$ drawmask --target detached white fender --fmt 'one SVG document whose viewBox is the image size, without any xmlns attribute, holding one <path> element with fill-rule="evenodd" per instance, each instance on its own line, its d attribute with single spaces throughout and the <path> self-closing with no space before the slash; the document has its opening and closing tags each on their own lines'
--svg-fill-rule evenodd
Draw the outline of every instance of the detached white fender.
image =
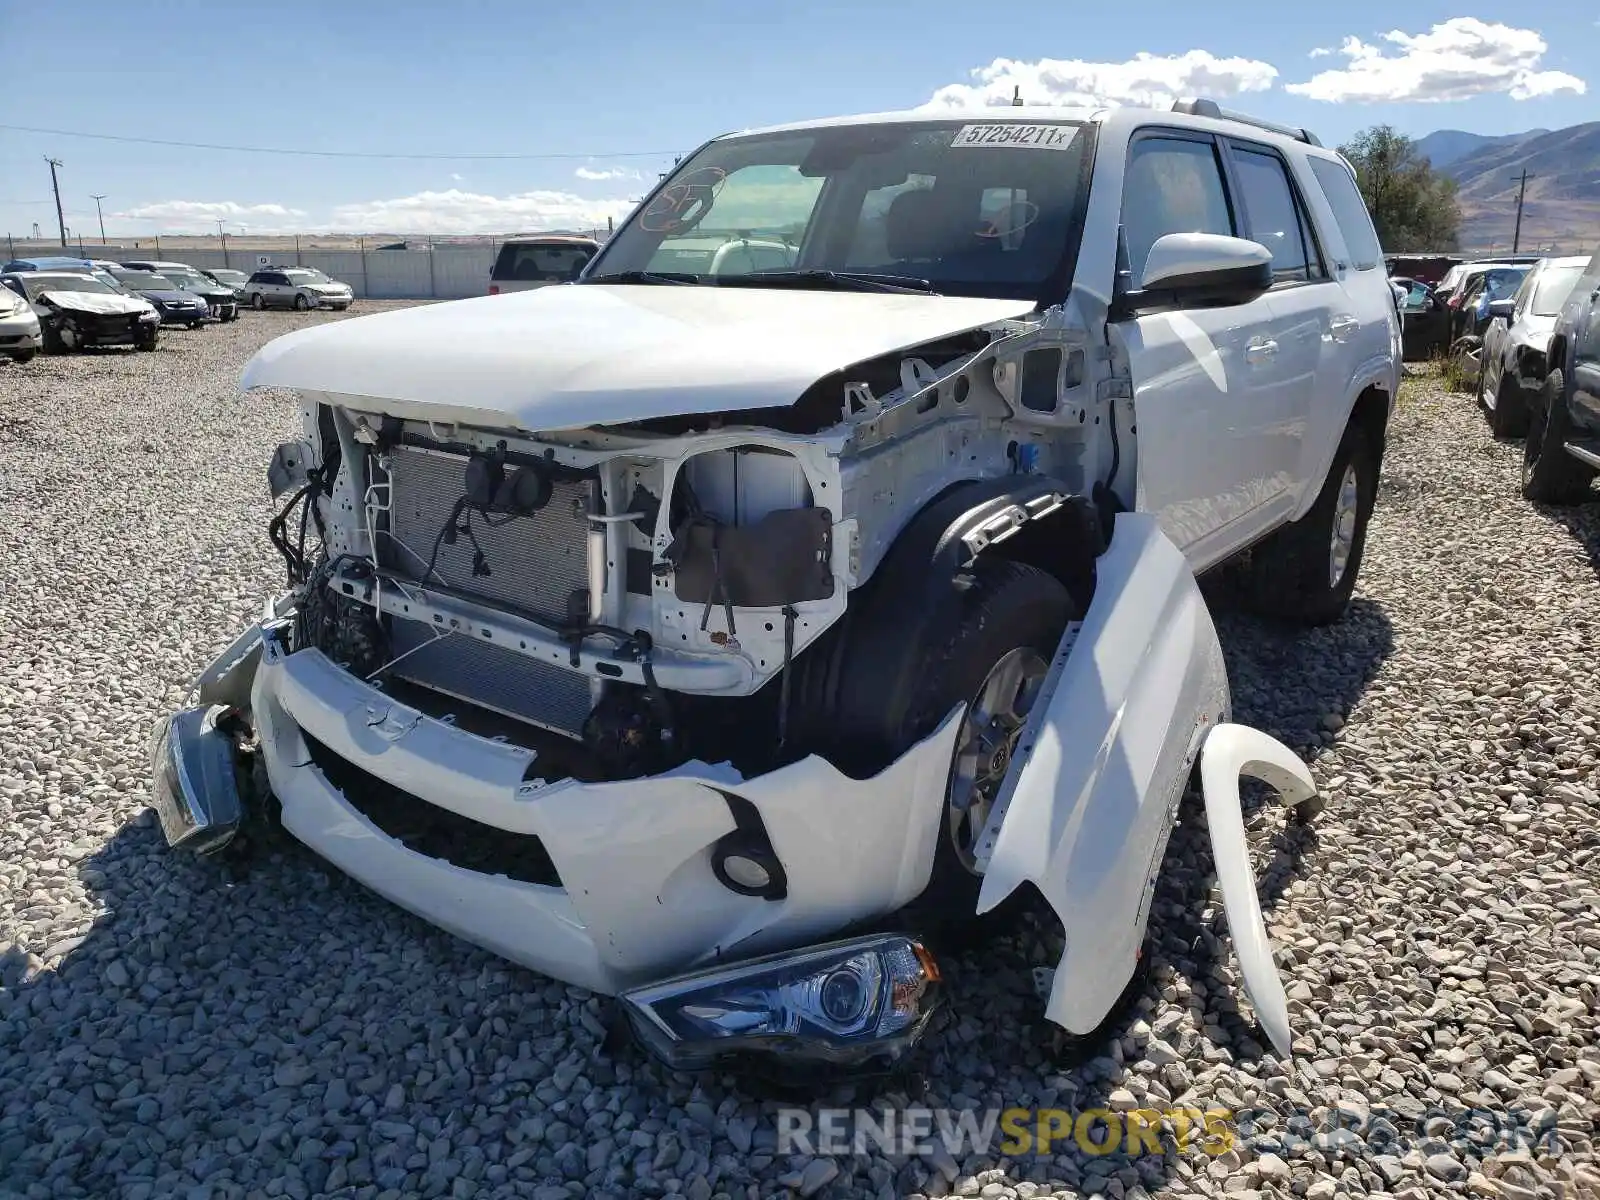
<svg viewBox="0 0 1600 1200">
<path fill-rule="evenodd" d="M 1064 924 L 1065 949 L 1052 981 L 1045 1015 L 1074 1034 L 1088 1034 L 1108 1015 L 1135 970 L 1160 865 L 1188 776 L 1204 744 L 1230 717 L 1230 696 L 1217 633 L 1186 559 L 1147 513 L 1119 514 L 1111 544 L 1098 561 L 1094 599 L 1083 621 L 1065 634 L 1019 747 L 1018 760 L 977 848 L 980 862 L 988 855 L 977 911 L 988 912 L 1026 880 L 1038 888 Z M 1208 815 L 1248 994 L 1283 1013 L 1284 1000 L 1255 898 L 1238 805 L 1238 773 L 1266 763 L 1297 788 L 1315 789 L 1291 751 L 1252 730 L 1219 741 L 1207 787 Z M 1285 1020 L 1267 1027 L 1276 1047 L 1286 1055 Z M 1231 804 L 1232 824 L 1216 815 Z"/>
</svg>

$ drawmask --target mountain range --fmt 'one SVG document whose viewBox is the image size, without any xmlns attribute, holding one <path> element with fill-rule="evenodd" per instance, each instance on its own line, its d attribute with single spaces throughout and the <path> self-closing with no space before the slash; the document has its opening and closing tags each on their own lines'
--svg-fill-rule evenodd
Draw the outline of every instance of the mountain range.
<svg viewBox="0 0 1600 1200">
<path fill-rule="evenodd" d="M 1414 141 L 1415 149 L 1440 171 L 1457 180 L 1462 213 L 1461 244 L 1465 250 L 1510 249 L 1516 222 L 1516 203 L 1521 171 L 1528 174 L 1520 248 L 1527 253 L 1546 249 L 1575 254 L 1600 248 L 1600 124 L 1599 120 L 1556 130 L 1538 129 L 1511 135 L 1489 136 L 1458 130 L 1439 130 Z"/>
</svg>

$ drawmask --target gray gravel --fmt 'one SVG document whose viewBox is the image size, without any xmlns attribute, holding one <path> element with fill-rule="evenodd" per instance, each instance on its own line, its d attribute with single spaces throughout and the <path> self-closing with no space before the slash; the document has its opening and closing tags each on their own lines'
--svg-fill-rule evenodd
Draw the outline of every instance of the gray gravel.
<svg viewBox="0 0 1600 1200">
<path fill-rule="evenodd" d="M 1203 827 L 1192 804 L 1175 838 L 1156 905 L 1153 967 L 1128 1016 L 1086 1063 L 1059 1056 L 1037 1019 L 1029 969 L 1052 954 L 1050 923 L 1038 917 L 948 967 L 958 1008 L 929 1044 L 923 1095 L 900 1081 L 825 1099 L 950 1107 L 1223 1107 L 1257 1113 L 1225 1155 L 1091 1156 L 1062 1141 L 1050 1156 L 777 1156 L 774 1101 L 722 1077 L 679 1078 L 602 1054 L 598 999 L 507 965 L 399 912 L 292 847 L 237 873 L 167 853 L 144 805 L 149 729 L 281 578 L 266 540 L 265 460 L 295 421 L 284 398 L 237 399 L 233 384 L 246 354 L 282 330 L 371 311 L 340 316 L 246 313 L 236 326 L 167 334 L 160 352 L 0 363 L 0 1195 L 109 1197 L 662 1195 L 1148 1195 L 1486 1197 L 1520 1200 L 1600 1195 L 1592 1131 L 1600 1110 L 1597 731 L 1600 686 L 1594 682 L 1600 519 L 1538 511 L 1515 495 L 1516 448 L 1494 444 L 1468 401 L 1414 378 L 1398 416 L 1357 605 L 1341 626 L 1300 638 L 1222 610 L 1238 715 L 1306 751 L 1332 804 L 1313 830 L 1284 828 L 1281 809 L 1266 802 L 1249 818 L 1267 914 L 1289 975 L 1297 1045 L 1292 1069 L 1265 1052 L 1235 998 L 1235 968 L 1212 893 Z M 1484 1130 L 1514 1110 L 1551 1125 L 1544 1145 L 1497 1154 Z M 1294 1137 L 1297 1110 L 1322 1128 L 1336 1111 L 1360 1131 L 1348 1139 Z"/>
</svg>

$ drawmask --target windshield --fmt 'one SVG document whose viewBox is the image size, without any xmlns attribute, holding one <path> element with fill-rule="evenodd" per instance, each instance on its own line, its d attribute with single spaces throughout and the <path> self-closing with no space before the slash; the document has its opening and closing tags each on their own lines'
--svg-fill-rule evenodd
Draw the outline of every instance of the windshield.
<svg viewBox="0 0 1600 1200">
<path fill-rule="evenodd" d="M 1558 315 L 1577 282 L 1583 275 L 1585 264 L 1580 263 L 1572 265 L 1552 267 L 1540 273 L 1535 285 L 1530 307 L 1531 314 L 1537 316 L 1554 316 Z"/>
<path fill-rule="evenodd" d="M 584 279 L 588 283 L 641 270 L 699 284 L 769 272 L 829 272 L 927 282 L 934 291 L 965 295 L 1041 300 L 1047 291 L 1065 294 L 1064 273 L 1086 193 L 1089 135 L 1077 122 L 930 122 L 849 126 L 718 139 L 685 162 L 603 247 Z M 824 287 L 830 280 L 820 275 L 808 277 Z"/>
<path fill-rule="evenodd" d="M 116 294 L 114 288 L 96 279 L 73 275 L 43 275 L 41 276 L 25 277 L 22 281 L 30 299 L 36 299 L 42 292 L 53 291 Z"/>
<path fill-rule="evenodd" d="M 1527 268 L 1517 268 L 1492 270 L 1486 273 L 1481 289 L 1481 296 L 1490 302 L 1512 296 L 1527 274 Z"/>
</svg>

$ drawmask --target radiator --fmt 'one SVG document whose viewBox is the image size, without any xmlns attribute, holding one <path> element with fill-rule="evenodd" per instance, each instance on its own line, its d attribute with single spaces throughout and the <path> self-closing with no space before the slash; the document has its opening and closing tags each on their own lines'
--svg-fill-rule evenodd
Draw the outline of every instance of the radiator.
<svg viewBox="0 0 1600 1200">
<path fill-rule="evenodd" d="M 585 608 L 572 609 L 573 595 L 589 588 L 587 550 L 587 483 L 557 481 L 548 505 L 530 516 L 510 518 L 472 513 L 471 530 L 492 574 L 473 576 L 473 542 L 463 534 L 452 545 L 440 544 L 432 581 L 503 608 L 562 624 Z M 465 457 L 399 447 L 391 455 L 389 532 L 379 538 L 379 560 L 385 566 L 420 581 L 439 533 L 464 492 Z"/>
<path fill-rule="evenodd" d="M 578 737 L 592 706 L 590 682 L 587 676 L 459 633 L 433 638 L 434 630 L 426 623 L 393 617 L 390 632 L 393 655 L 407 655 L 395 664 L 389 674 L 502 714 Z"/>
<path fill-rule="evenodd" d="M 461 534 L 453 545 L 441 544 L 430 580 L 500 609 L 563 625 L 585 606 L 574 607 L 574 594 L 588 592 L 587 522 L 588 484 L 557 481 L 549 504 L 529 517 L 471 516 L 471 530 L 492 574 L 473 576 L 473 541 Z M 540 726 L 577 735 L 592 706 L 590 682 L 585 675 L 459 634 L 433 640 L 430 626 L 394 617 L 390 628 L 394 656 L 418 648 L 396 664 L 391 673 L 414 683 Z M 400 574 L 420 582 L 440 531 L 464 491 L 466 457 L 399 447 L 391 454 L 389 532 L 379 537 L 379 562 Z"/>
</svg>

